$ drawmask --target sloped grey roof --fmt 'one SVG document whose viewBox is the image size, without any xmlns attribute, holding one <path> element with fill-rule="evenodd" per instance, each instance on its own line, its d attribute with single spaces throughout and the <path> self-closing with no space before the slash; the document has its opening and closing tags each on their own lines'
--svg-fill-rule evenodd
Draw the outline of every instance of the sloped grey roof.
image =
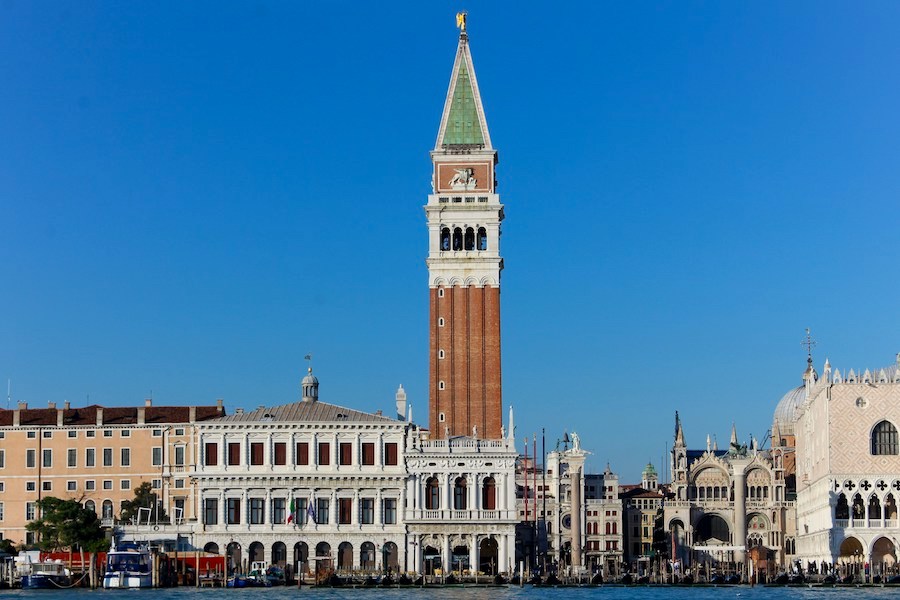
<svg viewBox="0 0 900 600">
<path fill-rule="evenodd" d="M 363 412 L 322 402 L 310 402 L 298 401 L 293 403 L 270 407 L 261 407 L 252 411 L 236 413 L 208 421 L 206 423 L 267 422 L 363 422 L 398 423 L 399 421 L 380 415 Z"/>
</svg>

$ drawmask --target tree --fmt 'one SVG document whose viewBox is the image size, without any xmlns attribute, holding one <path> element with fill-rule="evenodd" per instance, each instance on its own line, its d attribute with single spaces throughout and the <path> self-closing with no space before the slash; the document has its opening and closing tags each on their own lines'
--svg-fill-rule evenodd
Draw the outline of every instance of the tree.
<svg viewBox="0 0 900 600">
<path fill-rule="evenodd" d="M 96 513 L 83 507 L 76 500 L 64 500 L 53 497 L 47 497 L 38 501 L 41 517 L 26 524 L 26 529 L 37 533 L 40 549 L 46 551 L 56 551 L 68 548 L 95 552 L 107 549 L 109 544 Z"/>
<path fill-rule="evenodd" d="M 123 502 L 120 514 L 120 520 L 124 522 L 137 522 L 140 509 L 150 509 L 151 516 L 156 520 L 162 522 L 168 521 L 168 517 L 162 505 L 158 500 L 158 493 L 153 491 L 152 487 L 150 482 L 142 482 L 135 490 L 135 496 L 133 500 L 127 500 Z"/>
</svg>

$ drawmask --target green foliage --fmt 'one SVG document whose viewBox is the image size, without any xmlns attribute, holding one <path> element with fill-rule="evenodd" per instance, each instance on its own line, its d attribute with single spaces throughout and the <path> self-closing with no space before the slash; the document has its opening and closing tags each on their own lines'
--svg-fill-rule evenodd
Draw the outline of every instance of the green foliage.
<svg viewBox="0 0 900 600">
<path fill-rule="evenodd" d="M 2 539 L 0 542 L 0 553 L 3 553 L 13 555 L 17 554 L 18 552 L 12 540 L 6 539 Z"/>
<path fill-rule="evenodd" d="M 168 522 L 168 516 L 160 503 L 154 510 L 158 495 L 153 490 L 150 482 L 144 482 L 135 489 L 135 496 L 133 500 L 127 500 L 122 503 L 122 507 L 120 515 L 120 520 L 127 523 L 130 523 L 138 518 L 140 508 L 151 509 L 151 519 L 160 522 Z M 160 513 L 157 515 L 157 509 Z"/>
<path fill-rule="evenodd" d="M 92 552 L 105 550 L 110 546 L 95 511 L 83 508 L 80 503 L 74 500 L 65 500 L 53 497 L 46 497 L 37 502 L 41 517 L 26 524 L 27 530 L 36 532 L 40 541 L 39 548 L 44 551 L 57 551 L 69 548 L 74 549 L 82 549 Z"/>
</svg>

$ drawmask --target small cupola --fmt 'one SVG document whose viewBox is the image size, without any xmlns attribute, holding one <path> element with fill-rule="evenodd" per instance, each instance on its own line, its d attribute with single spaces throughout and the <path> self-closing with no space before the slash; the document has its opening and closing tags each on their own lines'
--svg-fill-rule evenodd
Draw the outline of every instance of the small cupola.
<svg viewBox="0 0 900 600">
<path fill-rule="evenodd" d="M 309 366 L 307 375 L 301 380 L 302 396 L 302 401 L 307 402 L 316 402 L 318 398 L 318 380 L 312 373 L 312 368 Z"/>
</svg>

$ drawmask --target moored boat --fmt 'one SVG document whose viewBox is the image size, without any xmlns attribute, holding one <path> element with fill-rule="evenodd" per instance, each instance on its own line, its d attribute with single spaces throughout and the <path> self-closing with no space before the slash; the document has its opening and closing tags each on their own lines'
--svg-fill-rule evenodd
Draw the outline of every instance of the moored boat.
<svg viewBox="0 0 900 600">
<path fill-rule="evenodd" d="M 103 580 L 103 588 L 107 589 L 122 588 L 127 589 L 152 587 L 152 569 L 151 552 L 146 545 L 123 544 L 107 554 L 106 567 Z"/>
</svg>

